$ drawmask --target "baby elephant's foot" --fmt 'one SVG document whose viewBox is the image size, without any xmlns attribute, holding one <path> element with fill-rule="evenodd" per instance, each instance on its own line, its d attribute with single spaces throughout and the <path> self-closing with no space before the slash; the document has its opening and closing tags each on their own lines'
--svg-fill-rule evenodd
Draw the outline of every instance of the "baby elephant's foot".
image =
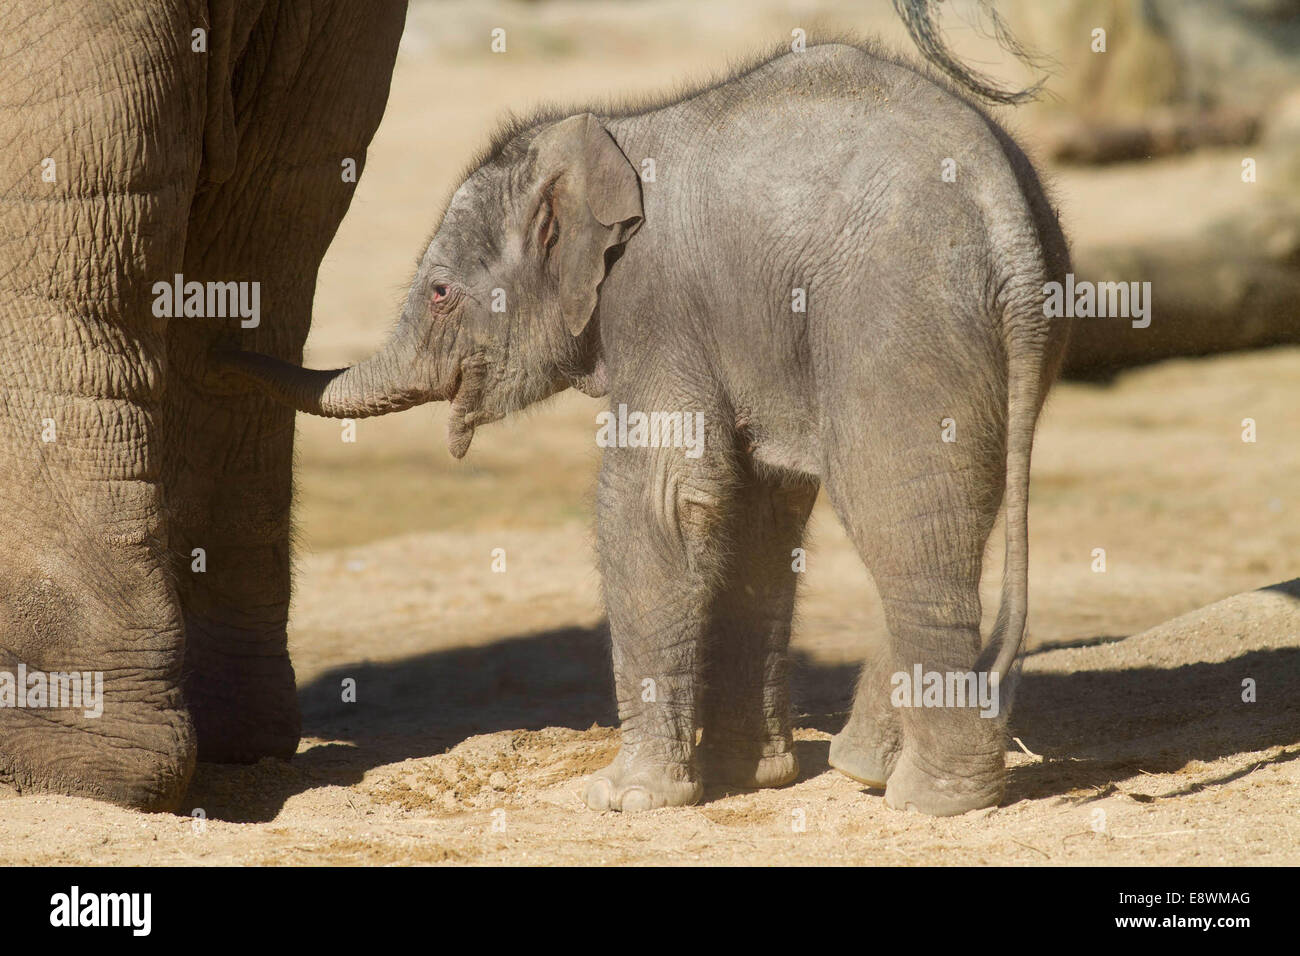
<svg viewBox="0 0 1300 956">
<path fill-rule="evenodd" d="M 782 740 L 759 742 L 734 742 L 730 740 L 710 744 L 706 732 L 701 756 L 704 778 L 709 784 L 748 789 L 781 787 L 793 782 L 798 776 L 798 762 L 792 748 L 792 741 Z"/>
<path fill-rule="evenodd" d="M 1003 796 L 1005 776 L 1002 752 L 971 760 L 965 759 L 953 762 L 950 769 L 941 769 L 930 762 L 917 759 L 913 753 L 905 749 L 888 779 L 884 800 L 891 809 L 914 810 L 934 816 L 949 816 L 998 805 Z"/>
<path fill-rule="evenodd" d="M 585 793 L 585 802 L 590 809 L 601 811 L 610 810 L 627 812 L 695 804 L 703 794 L 702 784 L 689 768 L 681 764 L 656 764 L 626 761 L 622 751 L 611 765 L 596 773 L 589 779 Z"/>
<path fill-rule="evenodd" d="M 851 720 L 849 725 L 831 739 L 828 760 L 829 765 L 855 780 L 870 787 L 883 788 L 891 777 L 898 759 L 898 747 L 895 736 L 877 732 L 869 732 L 859 729 Z"/>
</svg>

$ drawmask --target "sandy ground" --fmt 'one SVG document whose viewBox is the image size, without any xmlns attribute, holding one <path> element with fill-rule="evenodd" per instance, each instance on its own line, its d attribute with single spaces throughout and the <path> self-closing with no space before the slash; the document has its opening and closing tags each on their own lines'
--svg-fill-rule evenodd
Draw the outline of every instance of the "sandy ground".
<svg viewBox="0 0 1300 956">
<path fill-rule="evenodd" d="M 1300 470 L 1300 348 L 1163 364 L 1102 385 L 1062 384 L 1052 396 L 1038 435 L 1032 495 L 1031 621 L 1024 677 L 1016 698 L 1007 800 L 1001 807 L 949 820 L 887 811 L 880 795 L 827 768 L 828 737 L 844 723 L 858 663 L 885 634 L 872 582 L 823 501 L 816 512 L 794 646 L 794 695 L 801 778 L 781 791 L 710 792 L 699 807 L 626 816 L 586 811 L 580 797 L 583 779 L 616 751 L 607 646 L 591 552 L 590 499 L 598 460 L 593 417 L 601 403 L 574 394 L 479 433 L 468 459 L 452 463 L 442 446 L 445 410 L 428 408 L 359 424 L 356 443 L 341 442 L 338 422 L 300 418 L 297 585 L 291 629 L 306 735 L 296 760 L 246 767 L 200 766 L 182 815 L 146 815 L 77 799 L 0 792 L 0 864 L 807 863 L 1300 864 L 1300 585 L 1254 591 L 1296 577 L 1300 532 L 1293 487 Z M 515 23 L 522 6 L 416 5 L 385 118 L 351 212 L 323 267 L 308 360 L 319 367 L 359 359 L 383 339 L 420 246 L 463 165 L 503 110 L 548 98 L 580 100 L 592 90 L 650 91 L 696 75 L 789 30 L 792 15 L 900 35 L 889 13 L 827 19 L 817 3 L 756 6 L 676 3 L 635 5 L 619 20 L 585 4 L 551 4 Z M 1117 241 L 1198 229 L 1236 201 L 1212 188 L 1236 157 L 1210 152 L 1174 162 L 1059 175 L 1056 189 L 1075 242 Z M 484 57 L 476 40 L 499 21 L 511 28 L 511 56 Z M 992 617 L 1000 571 L 1000 527 L 986 561 L 986 609 Z M 1258 422 L 1258 442 L 1240 440 L 1245 417 Z M 494 548 L 506 550 L 506 572 L 491 570 Z M 1256 681 L 1256 702 L 1242 702 L 1243 680 Z M 1106 572 L 1093 571 L 1094 548 L 1106 549 Z M 341 701 L 346 679 L 356 680 L 357 702 Z"/>
</svg>

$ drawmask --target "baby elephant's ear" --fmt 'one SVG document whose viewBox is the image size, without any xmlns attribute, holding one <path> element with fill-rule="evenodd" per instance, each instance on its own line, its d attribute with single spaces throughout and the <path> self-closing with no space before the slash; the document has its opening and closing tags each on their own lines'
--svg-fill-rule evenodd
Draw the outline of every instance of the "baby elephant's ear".
<svg viewBox="0 0 1300 956">
<path fill-rule="evenodd" d="M 539 247 L 557 277 L 564 320 L 569 331 L 576 336 L 586 327 L 597 305 L 598 289 L 605 277 L 606 251 L 623 243 L 641 224 L 643 213 L 639 178 L 626 156 L 598 120 L 592 114 L 581 114 L 561 121 L 540 134 L 535 142 L 544 203 L 549 203 L 553 222 L 546 228 L 546 209 L 538 219 L 542 229 Z"/>
</svg>

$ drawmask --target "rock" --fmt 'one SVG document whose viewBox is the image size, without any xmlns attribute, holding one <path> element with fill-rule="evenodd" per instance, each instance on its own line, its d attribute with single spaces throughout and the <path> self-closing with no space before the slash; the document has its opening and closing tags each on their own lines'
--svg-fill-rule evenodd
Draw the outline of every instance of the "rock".
<svg viewBox="0 0 1300 956">
<path fill-rule="evenodd" d="M 1275 216 L 1220 224 L 1207 235 L 1187 240 L 1140 245 L 1081 248 L 1074 253 L 1076 277 L 1092 282 L 1150 282 L 1151 318 L 1147 328 L 1135 328 L 1127 318 L 1077 318 L 1063 371 L 1067 377 L 1100 378 L 1121 369 L 1175 357 L 1201 355 L 1300 342 L 1300 230 L 1300 220 Z"/>
</svg>

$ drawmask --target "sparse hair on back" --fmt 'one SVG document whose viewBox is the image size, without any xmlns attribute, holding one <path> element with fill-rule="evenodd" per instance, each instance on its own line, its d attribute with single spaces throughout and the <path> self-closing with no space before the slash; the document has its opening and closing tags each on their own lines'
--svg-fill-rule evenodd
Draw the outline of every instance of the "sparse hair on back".
<svg viewBox="0 0 1300 956">
<path fill-rule="evenodd" d="M 694 99 L 742 78 L 787 55 L 793 55 L 788 41 L 782 40 L 734 60 L 723 69 L 704 79 L 686 80 L 658 93 L 637 95 L 617 94 L 579 104 L 544 102 L 523 113 L 507 113 L 490 137 L 488 143 L 476 153 L 464 169 L 458 181 L 462 181 L 479 168 L 515 158 L 509 150 L 522 134 L 579 113 L 589 112 L 603 119 L 633 118 Z M 967 91 L 927 63 L 909 57 L 887 47 L 879 40 L 848 32 L 836 32 L 807 43 L 806 50 L 827 46 L 848 46 L 879 60 L 911 71 L 939 86 L 988 118 L 980 103 Z"/>
<path fill-rule="evenodd" d="M 522 113 L 507 112 L 482 148 L 476 151 L 450 186 L 425 247 L 436 232 L 454 191 L 473 174 L 484 167 L 506 165 L 519 159 L 527 144 L 525 135 L 547 125 L 577 114 L 589 112 L 603 119 L 633 118 L 690 101 L 740 79 L 785 56 L 805 55 L 792 52 L 788 41 L 782 39 L 734 61 L 708 78 L 680 81 L 664 91 L 647 95 L 616 94 L 579 103 L 543 102 Z M 805 51 L 827 46 L 846 46 L 857 50 L 875 59 L 909 71 L 940 88 L 969 107 L 1003 139 L 1006 135 L 977 98 L 947 75 L 928 63 L 890 48 L 876 38 L 841 30 L 808 40 Z M 972 87 L 979 94 L 980 86 Z"/>
</svg>

